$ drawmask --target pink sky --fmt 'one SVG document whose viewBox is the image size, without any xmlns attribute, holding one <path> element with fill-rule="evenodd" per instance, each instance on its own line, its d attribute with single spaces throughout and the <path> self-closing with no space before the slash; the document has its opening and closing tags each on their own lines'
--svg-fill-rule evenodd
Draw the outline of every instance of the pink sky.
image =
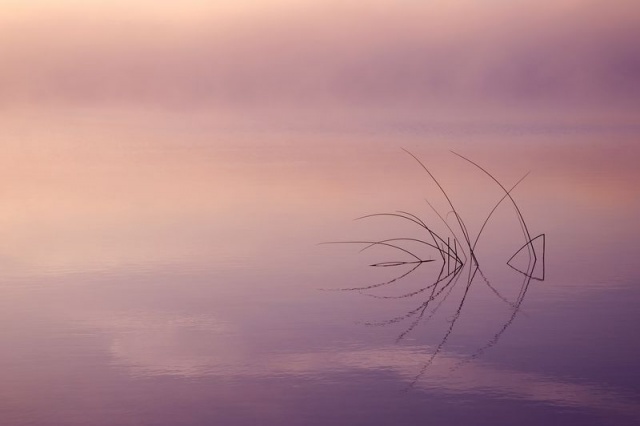
<svg viewBox="0 0 640 426">
<path fill-rule="evenodd" d="M 301 105 L 430 106 L 446 104 L 485 105 L 570 105 L 620 107 L 635 105 L 640 97 L 640 3 L 632 0 L 544 0 L 540 1 L 470 0 L 439 1 L 377 0 L 364 3 L 352 1 L 252 0 L 228 1 L 115 1 L 109 2 L 68 0 L 52 3 L 42 0 L 5 0 L 0 21 L 0 103 L 129 104 L 172 106 L 297 106 Z"/>
</svg>

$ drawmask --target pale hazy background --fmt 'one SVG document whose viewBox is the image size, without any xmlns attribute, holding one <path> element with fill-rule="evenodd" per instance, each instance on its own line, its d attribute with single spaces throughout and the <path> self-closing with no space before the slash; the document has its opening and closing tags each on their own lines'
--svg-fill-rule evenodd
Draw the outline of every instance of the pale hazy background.
<svg viewBox="0 0 640 426">
<path fill-rule="evenodd" d="M 278 109 L 414 109 L 418 107 L 441 111 L 445 108 L 479 110 L 496 109 L 556 114 L 558 109 L 583 112 L 607 110 L 629 115 L 638 108 L 640 63 L 640 3 L 633 0 L 518 0 L 431 0 L 313 1 L 293 0 L 175 1 L 4 0 L 0 17 L 0 103 L 6 107 L 20 105 L 136 105 L 167 108 Z"/>
</svg>

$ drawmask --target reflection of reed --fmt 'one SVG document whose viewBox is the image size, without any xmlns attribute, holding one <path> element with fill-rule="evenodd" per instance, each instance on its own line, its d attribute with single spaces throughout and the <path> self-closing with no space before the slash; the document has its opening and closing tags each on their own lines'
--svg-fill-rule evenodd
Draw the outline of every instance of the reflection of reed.
<svg viewBox="0 0 640 426">
<path fill-rule="evenodd" d="M 446 237 L 438 233 L 415 214 L 403 211 L 367 215 L 357 219 L 389 217 L 410 222 L 426 231 L 429 239 L 409 238 L 393 238 L 376 241 L 346 241 L 329 243 L 357 244 L 363 246 L 362 251 L 379 246 L 401 252 L 411 257 L 410 261 L 393 261 L 379 262 L 369 265 L 375 267 L 393 267 L 412 266 L 409 270 L 389 280 L 372 285 L 337 289 L 341 291 L 358 291 L 368 296 L 383 299 L 398 299 L 411 298 L 420 295 L 427 298 L 421 300 L 418 306 L 401 315 L 381 321 L 365 323 L 370 326 L 386 326 L 408 320 L 412 320 L 398 336 L 397 341 L 401 340 L 415 329 L 417 325 L 429 321 L 445 303 L 461 279 L 465 283 L 460 300 L 445 332 L 437 345 L 412 382 L 411 387 L 423 376 L 438 354 L 443 350 L 459 319 L 473 283 L 477 281 L 477 276 L 500 299 L 511 307 L 511 315 L 505 323 L 485 345 L 479 348 L 466 359 L 458 363 L 453 369 L 457 369 L 464 364 L 480 356 L 488 349 L 497 344 L 504 332 L 508 329 L 515 319 L 523 302 L 531 280 L 544 280 L 545 235 L 541 234 L 532 238 L 521 211 L 511 194 L 527 175 L 523 176 L 509 190 L 484 168 L 467 158 L 454 152 L 452 153 L 469 163 L 484 173 L 498 185 L 504 193 L 487 215 L 476 236 L 472 238 L 463 219 L 456 209 L 448 194 L 438 180 L 416 156 L 405 150 L 411 156 L 415 159 L 436 185 L 446 201 L 455 219 L 455 226 L 462 237 L 458 235 L 437 209 L 427 201 L 428 204 L 450 233 Z M 497 209 L 505 200 L 509 201 L 515 211 L 524 239 L 524 244 L 505 263 L 523 276 L 518 296 L 513 302 L 503 296 L 491 283 L 482 270 L 475 251 L 483 231 Z M 368 291 L 398 283 L 416 272 L 424 263 L 436 261 L 432 259 L 423 259 L 407 247 L 406 243 L 416 243 L 436 250 L 442 261 L 439 273 L 436 279 L 413 291 L 392 295 L 377 295 Z M 516 258 L 520 258 L 526 251 L 527 263 L 525 268 L 516 264 Z M 539 261 L 542 270 L 541 274 L 535 275 Z M 540 250 L 536 250 L 535 241 L 542 244 Z"/>
</svg>

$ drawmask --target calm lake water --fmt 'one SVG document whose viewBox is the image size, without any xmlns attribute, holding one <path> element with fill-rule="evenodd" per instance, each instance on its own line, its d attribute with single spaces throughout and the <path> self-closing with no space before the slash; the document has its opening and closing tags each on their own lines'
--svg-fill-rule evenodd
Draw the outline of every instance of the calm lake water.
<svg viewBox="0 0 640 426">
<path fill-rule="evenodd" d="M 118 111 L 69 111 L 65 113 L 7 112 L 0 119 L 0 420 L 5 425 L 536 425 L 640 425 L 640 276 L 637 267 L 640 250 L 640 127 L 601 120 L 474 120 L 403 118 L 340 119 L 339 115 L 302 120 L 273 117 L 232 119 L 211 113 L 149 113 Z M 527 172 L 531 173 L 510 193 L 527 226 L 524 233 L 514 204 L 487 174 L 449 151 L 468 157 L 491 173 L 509 191 Z M 456 213 L 432 178 L 403 148 L 419 158 L 444 189 Z M 499 203 L 471 254 L 470 248 L 490 211 Z M 376 212 L 394 214 L 353 220 Z M 535 250 L 535 264 L 526 256 Z"/>
</svg>

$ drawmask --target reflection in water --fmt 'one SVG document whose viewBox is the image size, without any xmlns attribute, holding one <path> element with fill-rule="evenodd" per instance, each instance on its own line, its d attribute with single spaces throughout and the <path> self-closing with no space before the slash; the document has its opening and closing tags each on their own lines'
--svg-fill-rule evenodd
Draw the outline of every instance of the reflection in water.
<svg viewBox="0 0 640 426">
<path fill-rule="evenodd" d="M 93 319 L 95 325 L 105 330 L 111 337 L 110 352 L 116 365 L 127 369 L 132 376 L 139 378 L 159 376 L 192 379 L 211 377 L 233 379 L 250 378 L 254 380 L 266 380 L 275 377 L 284 382 L 293 382 L 297 378 L 313 378 L 321 383 L 330 374 L 351 374 L 355 371 L 365 372 L 386 371 L 406 382 L 415 378 L 415 365 L 421 361 L 423 348 L 415 346 L 393 347 L 328 349 L 320 351 L 299 351 L 263 354 L 256 358 L 251 354 L 238 352 L 237 345 L 229 345 L 232 334 L 229 324 L 220 323 L 209 316 L 177 315 L 169 313 L 141 313 L 137 315 L 118 314 L 111 316 L 98 316 Z M 596 409 L 638 416 L 638 407 L 630 396 L 598 384 L 563 380 L 548 375 L 517 371 L 480 362 L 473 363 L 464 370 L 464 380 L 450 372 L 465 362 L 465 357 L 453 354 L 442 354 L 430 364 L 429 379 L 414 383 L 415 389 L 456 394 L 488 395 L 544 403 L 564 407 Z M 185 339 L 185 335 L 191 335 L 192 339 Z"/>
<path fill-rule="evenodd" d="M 485 169 L 473 161 L 457 153 L 452 153 L 480 170 L 494 182 L 504 193 L 486 216 L 475 238 L 470 233 L 468 228 L 445 189 L 419 158 L 405 150 L 411 156 L 415 159 L 436 185 L 450 209 L 446 216 L 453 215 L 455 219 L 453 227 L 430 201 L 426 201 L 446 228 L 448 235 L 441 234 L 415 214 L 404 211 L 366 215 L 358 219 L 386 216 L 410 222 L 427 232 L 429 239 L 406 237 L 367 241 L 345 241 L 340 243 L 364 245 L 361 251 L 376 247 L 384 247 L 410 256 L 411 260 L 405 261 L 394 260 L 372 263 L 372 267 L 411 267 L 408 271 L 383 282 L 365 286 L 338 289 L 344 291 L 359 291 L 378 299 L 402 299 L 427 295 L 418 305 L 404 314 L 382 321 L 366 324 L 380 326 L 389 325 L 412 319 L 408 326 L 399 334 L 397 341 L 402 340 L 420 324 L 428 322 L 442 307 L 460 282 L 465 282 L 460 300 L 445 332 L 427 360 L 409 385 L 413 387 L 433 363 L 448 341 L 460 317 L 471 287 L 477 277 L 501 300 L 510 306 L 511 314 L 505 323 L 485 345 L 479 348 L 468 358 L 453 365 L 452 370 L 478 357 L 495 344 L 516 318 L 532 280 L 545 280 L 545 233 L 532 237 L 521 210 L 511 194 L 527 175 L 522 176 L 509 190 Z M 483 271 L 476 253 L 476 247 L 485 228 L 500 205 L 506 200 L 510 202 L 518 220 L 525 242 L 505 263 L 523 276 L 519 292 L 515 300 L 510 300 L 498 291 Z M 397 283 L 416 272 L 420 266 L 436 260 L 421 258 L 409 244 L 422 245 L 436 250 L 442 261 L 437 278 L 415 290 L 392 295 L 379 295 L 369 291 Z"/>
<path fill-rule="evenodd" d="M 498 396 L 552 404 L 565 407 L 587 407 L 638 416 L 640 413 L 637 404 L 628 396 L 607 388 L 587 383 L 573 383 L 542 375 L 497 368 L 481 363 L 476 363 L 465 370 L 465 376 L 463 380 L 451 374 L 451 370 L 456 368 L 464 360 L 457 356 L 448 354 L 439 357 L 432 364 L 430 379 L 413 383 L 417 389 L 442 391 L 454 393 L 473 393 Z M 281 371 L 290 374 L 306 375 L 317 372 L 356 369 L 392 371 L 403 379 L 410 380 L 414 377 L 414 367 L 421 357 L 421 348 L 411 347 L 384 347 L 375 349 L 316 354 L 295 354 L 281 357 L 268 366 L 272 375 Z"/>
</svg>

